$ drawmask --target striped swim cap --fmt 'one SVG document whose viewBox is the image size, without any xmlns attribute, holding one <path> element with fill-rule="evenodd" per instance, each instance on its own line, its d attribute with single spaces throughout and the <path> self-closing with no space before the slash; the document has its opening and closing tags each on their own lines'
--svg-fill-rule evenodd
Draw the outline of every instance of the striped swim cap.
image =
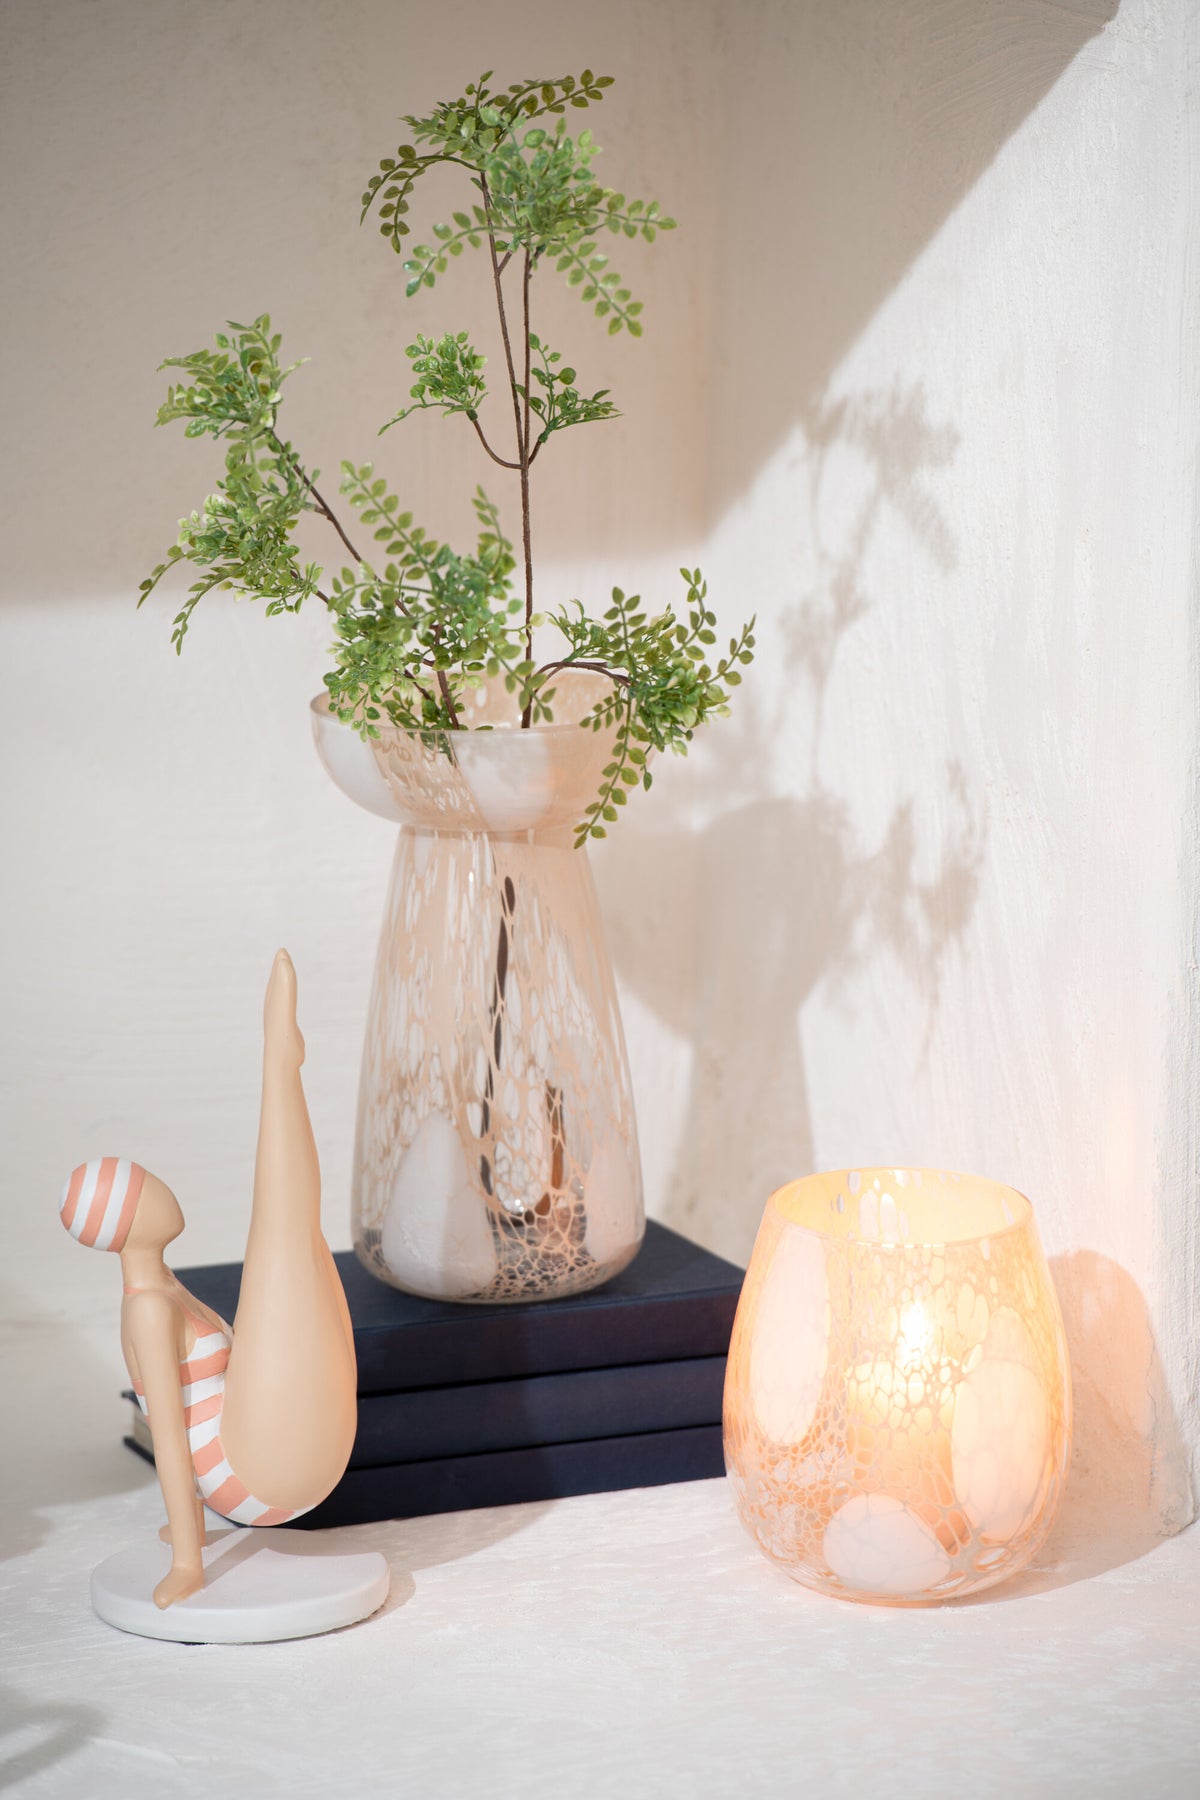
<svg viewBox="0 0 1200 1800">
<path fill-rule="evenodd" d="M 124 1159 L 107 1157 L 85 1163 L 74 1170 L 63 1190 L 60 1203 L 60 1214 L 63 1225 L 77 1241 L 89 1247 L 119 1252 L 125 1243 L 141 1192 L 146 1173 L 143 1167 Z"/>
</svg>

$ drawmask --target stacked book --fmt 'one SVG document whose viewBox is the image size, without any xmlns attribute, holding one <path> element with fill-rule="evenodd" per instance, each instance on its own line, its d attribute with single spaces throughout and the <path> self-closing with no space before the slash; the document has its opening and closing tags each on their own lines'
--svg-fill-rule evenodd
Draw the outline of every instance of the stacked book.
<svg viewBox="0 0 1200 1800">
<path fill-rule="evenodd" d="M 297 1523 L 320 1527 L 708 1478 L 723 1473 L 720 1420 L 726 1356 L 742 1278 L 741 1270 L 654 1221 L 632 1266 L 601 1289 L 561 1301 L 472 1307 L 421 1299 L 387 1287 L 365 1271 L 350 1252 L 335 1257 L 349 1304 L 358 1358 L 358 1430 L 347 1473 L 329 1498 Z M 179 1270 L 179 1278 L 192 1294 L 229 1320 L 236 1316 L 240 1264 Z M 154 1454 L 146 1423 L 136 1408 L 131 1447 Z"/>
</svg>

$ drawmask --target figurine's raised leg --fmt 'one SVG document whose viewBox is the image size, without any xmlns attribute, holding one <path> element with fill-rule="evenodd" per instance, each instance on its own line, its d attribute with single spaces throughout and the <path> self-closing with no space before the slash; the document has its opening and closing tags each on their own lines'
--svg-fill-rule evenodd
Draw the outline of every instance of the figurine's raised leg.
<svg viewBox="0 0 1200 1800">
<path fill-rule="evenodd" d="M 349 1459 L 356 1423 L 356 1363 L 349 1314 L 330 1251 L 321 1233 L 319 1163 L 300 1076 L 305 1046 L 296 1021 L 296 973 L 286 951 L 276 956 L 265 999 L 263 1086 L 250 1231 L 226 1377 L 221 1436 L 228 1463 L 253 1495 L 272 1509 L 293 1510 L 315 1506 L 339 1480 Z"/>
</svg>

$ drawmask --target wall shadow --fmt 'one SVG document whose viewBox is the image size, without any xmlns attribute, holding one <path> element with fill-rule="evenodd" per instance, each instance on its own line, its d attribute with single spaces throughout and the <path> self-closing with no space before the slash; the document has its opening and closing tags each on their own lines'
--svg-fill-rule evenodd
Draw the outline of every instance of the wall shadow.
<svg viewBox="0 0 1200 1800">
<path fill-rule="evenodd" d="M 94 1707 L 67 1702 L 36 1704 L 10 1687 L 0 1689 L 0 1791 L 17 1787 L 84 1749 L 104 1724 L 103 1715 Z"/>
<path fill-rule="evenodd" d="M 1074 1434 L 1072 1468 L 1059 1523 L 1047 1549 L 1050 1555 L 1076 1538 L 1087 1542 L 1089 1555 L 1114 1558 L 1100 1566 L 1131 1560 L 1160 1537 L 1182 1529 L 1194 1516 L 1187 1454 L 1171 1399 L 1147 1304 L 1137 1283 L 1118 1263 L 1094 1251 L 1083 1249 L 1049 1259 L 1060 1301 L 1071 1359 L 1074 1400 Z"/>
<path fill-rule="evenodd" d="M 751 484 L 758 469 L 796 423 L 819 411 L 836 365 L 910 265 L 1081 50 L 1118 12 L 1117 0 L 1074 0 L 1067 6 L 1020 0 L 982 7 L 974 0 L 800 0 L 745 0 L 723 16 L 727 115 L 721 166 L 721 220 L 715 276 L 714 341 L 716 393 L 711 441 L 710 506 L 720 514 Z"/>
<path fill-rule="evenodd" d="M 335 1527 L 321 1532 L 321 1538 L 339 1548 L 341 1531 L 346 1530 L 345 1548 L 354 1550 L 375 1549 L 385 1556 L 391 1569 L 392 1586 L 388 1601 L 372 1618 L 382 1618 L 410 1600 L 416 1592 L 414 1577 L 421 1572 L 467 1559 L 530 1528 L 557 1503 L 540 1501 L 370 1522 L 348 1528 Z"/>
<path fill-rule="evenodd" d="M 691 1050 L 690 1090 L 664 1217 L 722 1254 L 745 1261 L 765 1194 L 816 1161 L 803 1044 L 803 1012 L 819 988 L 845 982 L 856 968 L 883 950 L 897 958 L 926 1002 L 926 1044 L 935 1019 L 943 960 L 972 917 L 984 853 L 985 820 L 956 764 L 946 767 L 938 793 L 899 798 L 882 831 L 865 843 L 851 799 L 833 790 L 820 769 L 829 687 L 844 640 L 872 608 L 863 569 L 883 520 L 897 517 L 937 568 L 953 568 L 957 549 L 930 479 L 952 461 L 959 440 L 953 428 L 930 419 L 918 385 L 829 402 L 815 412 L 800 470 L 797 503 L 813 526 L 814 574 L 760 631 L 758 658 L 770 682 L 751 671 L 732 712 L 670 784 L 675 818 L 702 807 L 713 816 L 699 827 L 642 832 L 631 818 L 606 846 L 597 868 L 614 959 L 622 979 Z M 866 469 L 855 513 L 828 544 L 822 531 L 824 475 L 830 457 L 849 446 Z M 941 846 L 932 872 L 918 854 L 919 829 L 934 817 Z"/>
<path fill-rule="evenodd" d="M 128 1380 L 121 1362 L 114 1311 L 112 1360 L 97 1357 L 92 1342 L 66 1322 L 46 1319 L 5 1324 L 3 1340 L 13 1346 L 9 1361 L 21 1358 L 22 1378 L 11 1383 L 4 1410 L 7 1441 L 23 1447 L 5 1473 L 3 1515 L 0 1521 L 0 1560 L 17 1558 L 37 1549 L 53 1531 L 48 1509 L 147 1487 L 156 1480 L 151 1467 L 122 1444 L 122 1433 L 128 1429 L 129 1403 L 119 1397 Z M 12 1296 L 0 1289 L 0 1315 L 10 1318 L 16 1310 Z"/>
<path fill-rule="evenodd" d="M 966 1605 L 1016 1599 L 1070 1585 L 1138 1560 L 1191 1522 L 1195 1514 L 1187 1451 L 1173 1407 L 1147 1304 L 1136 1282 L 1118 1263 L 1096 1252 L 1083 1249 L 1048 1259 L 1061 1306 L 1072 1372 L 1073 1438 L 1071 1469 L 1052 1532 L 1030 1568 L 1002 1586 L 954 1603 Z"/>
<path fill-rule="evenodd" d="M 396 109 L 457 88 L 475 69 L 462 44 L 489 41 L 495 13 L 475 0 L 411 33 L 410 9 L 385 0 L 352 0 L 326 18 L 310 7 L 302 30 L 282 0 L 258 0 L 255 31 L 288 38 L 289 80 L 264 98 L 236 5 L 104 10 L 63 0 L 53 30 L 30 5 L 14 28 L 9 112 L 14 189 L 8 335 L 17 445 L 5 476 L 12 522 L 0 597 L 129 592 L 162 551 L 181 512 L 199 504 L 221 462 L 150 428 L 165 382 L 152 371 L 162 355 L 205 341 L 223 318 L 272 307 L 290 353 L 315 359 L 289 399 L 289 433 L 322 468 L 375 453 L 375 431 L 407 384 L 401 347 L 416 330 L 476 327 L 475 282 L 459 282 L 404 311 L 396 270 L 373 234 L 354 225 L 363 174 L 389 146 Z M 614 387 L 631 421 L 565 457 L 538 504 L 537 551 L 553 557 L 646 551 L 695 538 L 745 490 L 791 426 L 810 417 L 842 355 L 1001 148 L 1116 11 L 1116 1 L 970 0 L 672 0 L 653 12 L 621 0 L 601 15 L 523 0 L 509 21 L 554 64 L 593 63 L 618 77 L 598 135 L 612 149 L 599 178 L 660 195 L 683 226 L 659 262 L 632 255 L 627 275 L 647 303 L 648 341 L 638 356 L 591 330 L 574 297 L 559 293 L 540 329 L 554 341 L 561 321 L 591 382 Z M 430 429 L 382 462 L 433 532 L 460 531 L 467 492 L 488 465 L 460 474 L 466 442 Z M 165 74 L 186 53 L 190 80 L 170 88 Z M 123 123 L 112 96 L 145 95 Z M 346 48 L 361 40 L 376 48 L 366 66 Z M 248 164 L 265 171 L 255 187 L 242 179 Z"/>
</svg>

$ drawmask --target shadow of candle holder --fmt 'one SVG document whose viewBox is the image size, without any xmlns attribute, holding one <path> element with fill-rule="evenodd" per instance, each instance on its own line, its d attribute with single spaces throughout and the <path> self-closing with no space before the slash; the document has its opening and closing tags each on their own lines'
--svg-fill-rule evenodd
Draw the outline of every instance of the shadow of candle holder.
<svg viewBox="0 0 1200 1800">
<path fill-rule="evenodd" d="M 1189 1522 L 1194 1512 L 1187 1456 L 1145 1299 L 1138 1285 L 1122 1266 L 1098 1252 L 1083 1249 L 1049 1258 L 1049 1267 L 1058 1293 L 1072 1370 L 1074 1420 L 1072 1462 L 1061 1505 L 1049 1538 L 1028 1569 L 1001 1588 L 955 1603 L 965 1605 L 1020 1598 L 1073 1584 L 1140 1559 Z"/>
</svg>

